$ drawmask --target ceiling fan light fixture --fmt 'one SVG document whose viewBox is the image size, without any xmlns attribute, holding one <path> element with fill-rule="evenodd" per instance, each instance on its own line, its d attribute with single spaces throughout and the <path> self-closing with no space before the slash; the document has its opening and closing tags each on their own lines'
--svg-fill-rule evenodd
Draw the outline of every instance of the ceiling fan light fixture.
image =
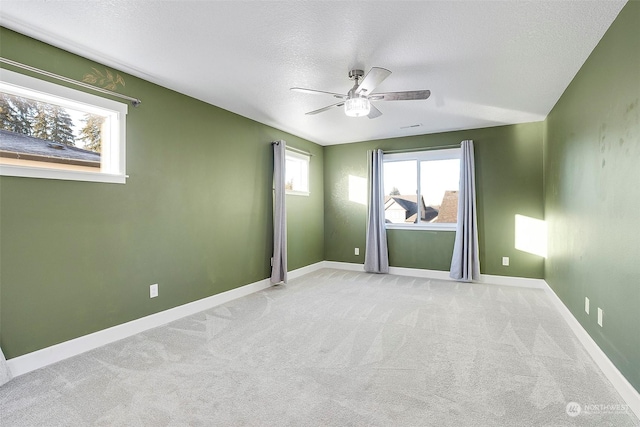
<svg viewBox="0 0 640 427">
<path fill-rule="evenodd" d="M 366 116 L 369 114 L 371 107 L 369 99 L 362 97 L 352 97 L 354 98 L 347 99 L 344 104 L 345 114 L 350 117 L 357 117 Z"/>
</svg>

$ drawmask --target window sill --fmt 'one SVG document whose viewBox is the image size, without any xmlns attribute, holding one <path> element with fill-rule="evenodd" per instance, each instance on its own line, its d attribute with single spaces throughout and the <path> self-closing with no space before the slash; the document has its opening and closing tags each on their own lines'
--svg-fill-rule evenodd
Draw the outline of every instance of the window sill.
<svg viewBox="0 0 640 427">
<path fill-rule="evenodd" d="M 0 176 L 8 176 L 47 179 L 68 180 L 77 181 L 125 184 L 127 176 L 123 174 L 111 174 L 100 172 L 92 172 L 42 168 L 40 167 L 33 167 L 10 165 L 0 165 Z"/>
<path fill-rule="evenodd" d="M 423 224 L 419 225 L 415 224 L 391 224 L 387 223 L 384 227 L 388 230 L 395 230 L 393 229 L 402 230 L 411 230 L 434 231 L 454 231 L 455 233 L 457 227 L 456 224 Z"/>
<path fill-rule="evenodd" d="M 308 192 L 298 191 L 286 190 L 286 195 L 306 196 L 310 196 L 310 193 Z"/>
</svg>

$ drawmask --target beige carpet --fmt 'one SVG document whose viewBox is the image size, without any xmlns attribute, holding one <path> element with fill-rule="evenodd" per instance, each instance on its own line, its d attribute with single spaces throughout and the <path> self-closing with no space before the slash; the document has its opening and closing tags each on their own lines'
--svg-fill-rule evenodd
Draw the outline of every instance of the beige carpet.
<svg viewBox="0 0 640 427">
<path fill-rule="evenodd" d="M 465 284 L 387 275 L 374 275 L 326 269 L 249 296 L 17 378 L 0 388 L 1 426 L 477 426 L 629 426 L 640 425 L 561 318 L 542 290 L 479 284 Z"/>
</svg>

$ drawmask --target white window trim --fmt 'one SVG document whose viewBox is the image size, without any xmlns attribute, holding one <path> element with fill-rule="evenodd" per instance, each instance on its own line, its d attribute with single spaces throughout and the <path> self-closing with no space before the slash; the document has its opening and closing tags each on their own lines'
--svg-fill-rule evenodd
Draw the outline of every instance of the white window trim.
<svg viewBox="0 0 640 427">
<path fill-rule="evenodd" d="M 383 157 L 383 162 L 405 161 L 428 161 L 439 160 L 460 159 L 461 150 L 458 148 L 451 148 L 449 149 L 434 149 L 422 151 L 395 153 L 385 154 Z M 385 229 L 410 230 L 437 231 L 457 231 L 457 224 L 445 223 L 408 224 L 392 223 L 385 223 Z M 420 168 L 418 168 L 417 182 L 420 183 Z"/>
<path fill-rule="evenodd" d="M 96 172 L 67 170 L 51 168 L 0 164 L 0 175 L 7 176 L 95 182 L 124 184 L 126 180 L 126 125 L 127 105 L 119 102 L 69 88 L 4 69 L 0 69 L 0 88 L 5 92 L 19 96 L 24 96 L 41 101 L 77 109 L 79 104 L 83 104 L 83 111 L 92 112 L 103 114 L 107 112 L 117 118 L 110 129 L 111 135 L 116 135 L 117 139 L 116 143 L 110 145 L 108 153 L 116 170 Z"/>
<path fill-rule="evenodd" d="M 425 224 L 399 224 L 385 223 L 386 229 L 412 230 L 443 231 L 456 231 L 458 225 L 454 224 L 441 223 Z"/>
<path fill-rule="evenodd" d="M 445 149 L 436 149 L 425 151 L 408 152 L 384 154 L 383 159 L 384 162 L 391 161 L 405 161 L 409 160 L 428 161 L 437 160 L 460 159 L 460 148 L 447 148 Z"/>
<path fill-rule="evenodd" d="M 290 190 L 286 190 L 285 194 L 289 195 L 306 196 L 310 196 L 310 155 L 305 154 L 294 151 L 287 148 L 285 151 L 285 157 L 287 156 L 297 158 L 306 161 L 307 165 L 307 185 L 308 191 Z"/>
</svg>

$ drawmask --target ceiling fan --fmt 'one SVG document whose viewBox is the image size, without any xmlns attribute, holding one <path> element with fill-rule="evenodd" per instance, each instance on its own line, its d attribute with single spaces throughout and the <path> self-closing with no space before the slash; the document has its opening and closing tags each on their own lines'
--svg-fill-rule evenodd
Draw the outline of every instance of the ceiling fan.
<svg viewBox="0 0 640 427">
<path fill-rule="evenodd" d="M 351 70 L 348 75 L 351 80 L 355 80 L 355 83 L 351 90 L 346 95 L 330 92 L 318 90 L 296 87 L 291 88 L 291 90 L 305 93 L 318 94 L 328 94 L 343 100 L 339 102 L 307 113 L 305 115 L 314 115 L 329 110 L 334 107 L 344 107 L 346 116 L 357 117 L 366 116 L 372 119 L 383 115 L 370 101 L 423 100 L 429 98 L 431 91 L 425 90 L 379 93 L 372 93 L 375 88 L 392 73 L 391 71 L 378 67 L 372 67 L 363 80 L 364 71 L 357 69 Z"/>
</svg>

